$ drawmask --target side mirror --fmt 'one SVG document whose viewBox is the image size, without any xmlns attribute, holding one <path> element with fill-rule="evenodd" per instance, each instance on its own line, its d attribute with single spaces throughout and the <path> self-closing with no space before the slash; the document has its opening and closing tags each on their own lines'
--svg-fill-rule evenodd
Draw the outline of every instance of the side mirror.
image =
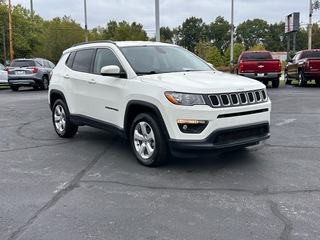
<svg viewBox="0 0 320 240">
<path fill-rule="evenodd" d="M 123 77 L 127 76 L 126 75 L 125 73 L 121 72 L 120 73 L 120 68 L 116 65 L 107 65 L 109 66 L 105 66 L 101 68 L 101 75 L 106 76 Z"/>
</svg>

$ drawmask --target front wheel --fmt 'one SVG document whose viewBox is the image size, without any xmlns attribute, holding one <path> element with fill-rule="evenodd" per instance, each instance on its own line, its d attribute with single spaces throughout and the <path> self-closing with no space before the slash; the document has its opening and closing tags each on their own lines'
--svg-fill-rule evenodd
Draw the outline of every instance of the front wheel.
<svg viewBox="0 0 320 240">
<path fill-rule="evenodd" d="M 14 91 L 18 91 L 19 87 L 20 86 L 10 86 L 11 90 Z"/>
<path fill-rule="evenodd" d="M 54 104 L 53 106 L 52 115 L 52 119 L 55 131 L 61 137 L 66 138 L 73 137 L 76 133 L 78 129 L 78 126 L 72 123 L 71 124 L 69 111 L 66 105 L 62 100 L 58 99 Z"/>
<path fill-rule="evenodd" d="M 292 80 L 289 79 L 288 73 L 286 73 L 284 79 L 284 81 L 286 85 L 290 85 L 292 81 Z"/>
<path fill-rule="evenodd" d="M 299 87 L 304 87 L 308 84 L 307 83 L 304 73 L 300 70 L 298 74 L 298 83 Z"/>
<path fill-rule="evenodd" d="M 142 113 L 137 115 L 133 122 L 131 126 L 130 135 L 130 143 L 135 156 L 139 163 L 145 166 L 152 167 L 158 166 L 164 164 L 167 160 L 169 153 L 168 147 L 163 132 L 157 123 L 157 119 L 155 115 L 151 113 Z"/>
</svg>

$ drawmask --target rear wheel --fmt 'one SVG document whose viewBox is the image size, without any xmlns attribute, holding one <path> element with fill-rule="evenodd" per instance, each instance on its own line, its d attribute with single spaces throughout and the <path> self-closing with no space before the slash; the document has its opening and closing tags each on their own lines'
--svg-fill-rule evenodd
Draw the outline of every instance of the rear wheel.
<svg viewBox="0 0 320 240">
<path fill-rule="evenodd" d="M 320 79 L 315 79 L 316 86 L 319 87 L 320 87 Z"/>
<path fill-rule="evenodd" d="M 78 129 L 78 126 L 72 123 L 71 124 L 69 111 L 66 105 L 62 100 L 58 99 L 54 104 L 53 106 L 52 115 L 52 119 L 55 131 L 61 137 L 66 138 L 73 137 L 76 133 Z"/>
<path fill-rule="evenodd" d="M 47 90 L 49 85 L 49 81 L 47 76 L 43 76 L 41 86 L 40 86 L 42 90 Z"/>
<path fill-rule="evenodd" d="M 155 115 L 151 113 L 142 113 L 137 115 L 133 122 L 131 126 L 130 135 L 130 143 L 135 156 L 139 163 L 145 166 L 152 167 L 158 166 L 164 164 L 167 160 L 169 153 L 168 147 L 163 132 L 157 123 L 157 119 Z"/>
<path fill-rule="evenodd" d="M 279 78 L 277 79 L 273 79 L 272 82 L 272 87 L 274 88 L 278 88 L 279 86 L 280 81 Z"/>
<path fill-rule="evenodd" d="M 298 83 L 299 87 L 305 87 L 307 84 L 306 79 L 303 72 L 300 70 L 298 74 Z"/>
</svg>

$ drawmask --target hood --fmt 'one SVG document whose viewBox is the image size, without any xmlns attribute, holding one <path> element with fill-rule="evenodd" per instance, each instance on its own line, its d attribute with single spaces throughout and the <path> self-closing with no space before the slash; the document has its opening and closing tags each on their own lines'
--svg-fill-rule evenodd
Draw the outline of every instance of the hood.
<svg viewBox="0 0 320 240">
<path fill-rule="evenodd" d="M 204 93 L 217 93 L 230 92 L 247 91 L 257 89 L 262 89 L 266 86 L 256 80 L 232 74 L 215 71 L 207 71 L 203 72 L 198 71 L 196 72 L 189 72 L 167 73 L 141 76 L 141 81 L 151 84 L 158 85 L 172 91 L 181 92 Z"/>
</svg>

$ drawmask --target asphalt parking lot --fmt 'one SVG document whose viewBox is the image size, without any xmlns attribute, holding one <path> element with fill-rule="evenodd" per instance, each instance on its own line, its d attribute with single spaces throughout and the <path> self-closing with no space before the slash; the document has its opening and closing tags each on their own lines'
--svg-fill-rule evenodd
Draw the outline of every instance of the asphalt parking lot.
<svg viewBox="0 0 320 240">
<path fill-rule="evenodd" d="M 76 136 L 72 139 L 60 139 L 54 131 L 51 121 L 51 114 L 47 101 L 47 92 L 28 89 L 16 92 L 9 90 L 0 90 L 0 203 L 0 240 L 22 239 L 27 240 L 43 239 L 47 240 L 112 239 L 246 239 L 320 239 L 320 153 L 319 149 L 320 135 L 320 89 L 312 85 L 305 88 L 281 85 L 278 89 L 268 88 L 268 92 L 272 102 L 271 138 L 257 146 L 240 151 L 226 153 L 209 157 L 190 159 L 172 158 L 168 164 L 159 168 L 149 168 L 141 166 L 136 162 L 127 142 L 115 134 L 86 127 L 80 127 Z"/>
</svg>

